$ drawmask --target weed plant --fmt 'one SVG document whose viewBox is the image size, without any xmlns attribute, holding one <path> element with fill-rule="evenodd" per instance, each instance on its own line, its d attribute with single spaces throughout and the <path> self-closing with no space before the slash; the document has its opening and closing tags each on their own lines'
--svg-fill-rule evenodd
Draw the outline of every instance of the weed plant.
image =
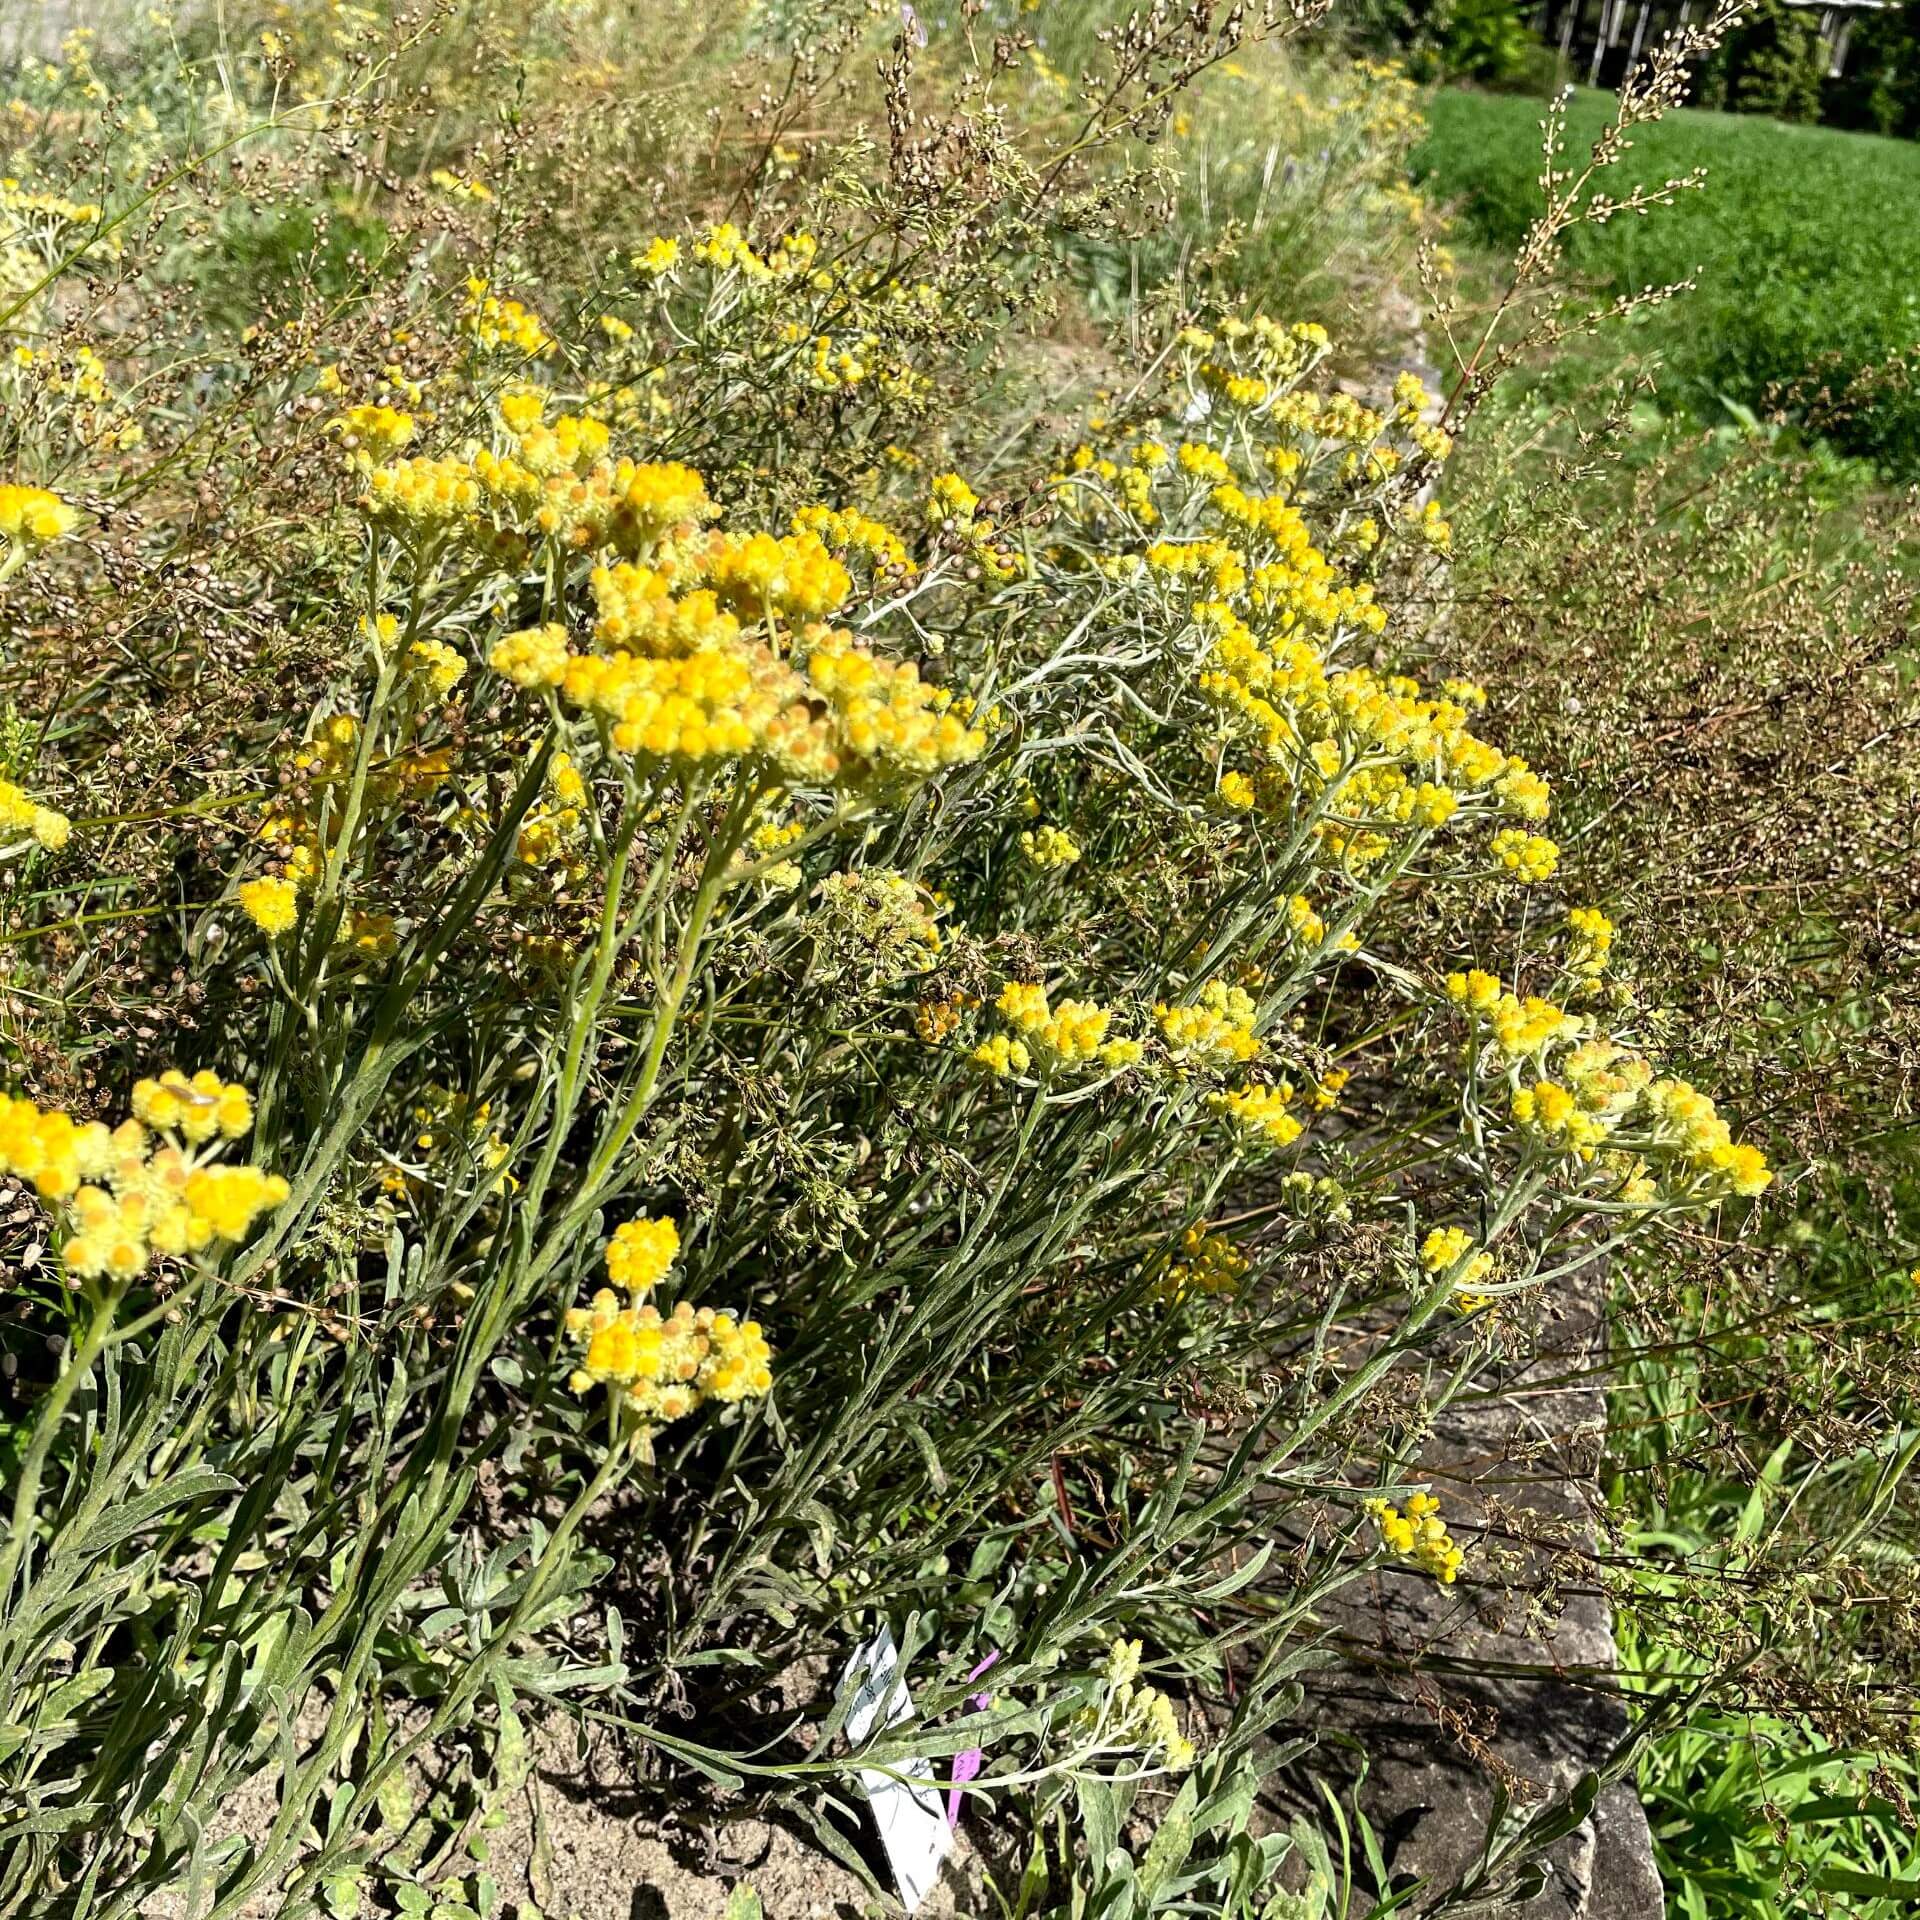
<svg viewBox="0 0 1920 1920">
<path fill-rule="evenodd" d="M 1662 415 L 1643 365 L 1609 369 L 1606 334 L 1581 349 L 1595 400 L 1571 410 L 1554 375 L 1527 370 L 1483 411 L 1456 483 L 1457 550 L 1442 658 L 1525 689 L 1519 740 L 1569 773 L 1562 792 L 1566 860 L 1605 909 L 1638 925 L 1640 990 L 1681 1012 L 1680 1031 L 1707 1043 L 1763 1129 L 1784 1178 L 1751 1235 L 1689 1234 L 1617 1266 L 1610 1464 L 1615 1527 L 1609 1575 L 1629 1684 L 1653 1701 L 1693 1686 L 1699 1707 L 1649 1747 L 1639 1770 L 1671 1899 L 1684 1913 L 1774 1916 L 1812 1910 L 1892 1916 L 1908 1897 L 1913 1676 L 1912 1592 L 1915 1270 L 1920 1241 L 1913 1104 L 1920 966 L 1912 820 L 1919 713 L 1910 613 L 1919 552 L 1912 503 L 1781 420 L 1686 432 Z"/>
<path fill-rule="evenodd" d="M 1645 312 L 1635 345 L 1660 356 L 1667 404 L 1709 426 L 1728 419 L 1728 405 L 1762 415 L 1783 409 L 1815 426 L 1842 451 L 1870 459 L 1899 480 L 1913 477 L 1920 459 L 1920 409 L 1913 392 L 1915 223 L 1904 215 L 1920 194 L 1920 153 L 1911 142 L 1685 109 L 1638 133 L 1617 180 L 1641 188 L 1704 170 L 1710 191 L 1689 194 L 1663 218 L 1611 217 L 1570 236 L 1566 266 L 1601 294 L 1623 297 L 1687 281 L 1695 291 L 1667 313 Z M 1503 255 L 1520 245 L 1538 211 L 1541 162 L 1538 100 L 1445 90 L 1428 107 L 1430 130 L 1416 157 L 1416 172 L 1436 200 L 1457 207 L 1465 235 Z M 1577 158 L 1601 135 L 1613 111 L 1609 95 L 1580 90 L 1566 115 L 1565 150 Z"/>
</svg>

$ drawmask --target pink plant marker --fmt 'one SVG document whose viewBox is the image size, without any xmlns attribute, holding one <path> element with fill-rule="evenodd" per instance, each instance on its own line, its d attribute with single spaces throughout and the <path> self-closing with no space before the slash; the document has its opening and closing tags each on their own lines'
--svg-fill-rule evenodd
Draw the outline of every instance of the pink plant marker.
<svg viewBox="0 0 1920 1920">
<path fill-rule="evenodd" d="M 983 1750 L 976 1747 L 959 1752 L 953 1759 L 952 1777 L 955 1784 L 948 1792 L 946 1814 L 949 1827 L 956 1827 L 962 1798 L 960 1786 L 978 1776 L 984 1762 Z M 989 1653 L 969 1674 L 970 1681 L 978 1678 L 996 1663 L 999 1654 L 995 1651 Z M 992 1693 L 983 1691 L 970 1697 L 968 1705 L 978 1710 L 985 1710 L 993 1704 Z"/>
</svg>

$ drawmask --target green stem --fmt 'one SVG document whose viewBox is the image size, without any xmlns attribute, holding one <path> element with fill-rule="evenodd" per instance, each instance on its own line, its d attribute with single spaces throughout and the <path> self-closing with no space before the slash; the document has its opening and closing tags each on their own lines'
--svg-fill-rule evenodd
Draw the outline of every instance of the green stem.
<svg viewBox="0 0 1920 1920">
<path fill-rule="evenodd" d="M 118 1310 L 132 1283 L 131 1278 L 117 1282 L 100 1303 L 77 1350 L 43 1401 L 19 1471 L 12 1506 L 9 1538 L 0 1554 L 0 1607 L 8 1604 L 32 1535 L 45 1463 L 70 1402 L 107 1345 Z"/>
</svg>

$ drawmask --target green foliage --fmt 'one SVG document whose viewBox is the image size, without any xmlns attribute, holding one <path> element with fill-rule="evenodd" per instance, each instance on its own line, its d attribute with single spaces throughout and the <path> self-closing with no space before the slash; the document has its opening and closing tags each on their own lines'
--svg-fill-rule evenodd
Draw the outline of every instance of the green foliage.
<svg viewBox="0 0 1920 1920">
<path fill-rule="evenodd" d="M 1410 277 L 1416 248 L 1438 225 L 1405 182 L 1407 154 L 1422 130 L 1418 90 L 1404 72 L 1393 66 L 1272 60 L 1207 77 L 1174 125 L 1173 154 L 1179 165 L 1177 220 L 1142 234 L 1094 285 L 1094 310 L 1104 318 L 1125 316 L 1141 285 L 1171 285 L 1188 297 L 1208 284 L 1248 297 L 1275 318 L 1318 321 L 1340 330 L 1348 347 L 1378 347 L 1383 295 Z"/>
<path fill-rule="evenodd" d="M 1876 1709 L 1909 1680 L 1910 1647 L 1881 1621 L 1875 1588 L 1902 1584 L 1912 1558 L 1911 1428 L 1883 1423 L 1873 1402 L 1876 1376 L 1913 1336 L 1917 1297 L 1905 1266 L 1920 1252 L 1920 1194 L 1908 1145 L 1888 1152 L 1888 1167 L 1908 1169 L 1887 1194 L 1856 1178 L 1822 1180 L 1770 1237 L 1767 1265 L 1801 1308 L 1755 1312 L 1751 1294 L 1695 1288 L 1663 1299 L 1659 1335 L 1689 1357 L 1678 1370 L 1665 1358 L 1632 1363 L 1615 1389 L 1609 1467 L 1621 1543 L 1636 1569 L 1615 1598 L 1623 1668 L 1636 1687 L 1705 1686 L 1703 1709 L 1646 1750 L 1638 1778 L 1673 1910 L 1692 1920 L 1781 1920 L 1808 1911 L 1900 1920 L 1920 1893 L 1920 1845 L 1909 1813 L 1920 1770 Z M 1862 1532 L 1879 1577 L 1849 1606 L 1835 1593 L 1801 1629 L 1817 1634 L 1818 1658 L 1860 1705 L 1852 1724 L 1836 1722 L 1796 1683 L 1781 1685 L 1762 1644 L 1766 1594 Z M 1717 1670 L 1729 1635 L 1688 1633 L 1702 1589 L 1748 1612 L 1754 1635 L 1741 1643 L 1757 1663 L 1728 1686 Z M 1779 1437 L 1785 1425 L 1812 1427 L 1880 1430 L 1883 1443 L 1821 1462 Z M 1737 1387 L 1770 1376 L 1793 1382 L 1794 1418 Z M 1860 1346 L 1846 1369 L 1832 1367 L 1832 1336 L 1845 1327 Z M 1620 1303 L 1629 1327 L 1646 1327 L 1645 1301 L 1630 1287 Z M 1739 1453 L 1766 1463 L 1756 1477 L 1740 1474 Z"/>
<path fill-rule="evenodd" d="M 1639 954 L 1640 988 L 1682 1009 L 1697 1045 L 1731 1037 L 1745 1111 L 1764 1116 L 1788 1186 L 1742 1247 L 1711 1237 L 1620 1268 L 1608 1445 L 1611 1589 L 1627 1687 L 1649 1703 L 1698 1687 L 1698 1705 L 1649 1744 L 1638 1771 L 1673 1909 L 1693 1920 L 1788 1920 L 1805 1912 L 1892 1917 L 1911 1910 L 1913 1758 L 1906 1714 L 1917 1676 L 1911 1631 L 1920 1513 L 1911 1471 L 1920 1428 L 1911 1361 L 1920 1313 L 1920 1157 L 1905 1095 L 1920 1045 L 1920 970 L 1904 846 L 1920 761 L 1920 673 L 1907 612 L 1920 566 L 1920 527 L 1857 465 L 1753 423 L 1688 435 L 1640 400 L 1618 334 L 1602 333 L 1572 366 L 1497 399 L 1458 469 L 1455 646 L 1470 666 L 1527 688 L 1523 736 L 1540 755 L 1581 769 L 1562 792 L 1582 888 L 1661 931 Z M 1613 402 L 1603 419 L 1573 418 L 1548 397 L 1581 385 Z"/>
<path fill-rule="evenodd" d="M 344 198 L 314 206 L 227 207 L 210 247 L 196 243 L 175 257 L 170 269 L 197 281 L 208 315 L 224 324 L 242 324 L 259 311 L 261 301 L 303 300 L 311 290 L 337 302 L 350 296 L 385 266 L 390 234 L 385 221 Z"/>
<path fill-rule="evenodd" d="M 1699 97 L 1702 105 L 1791 122 L 1813 122 L 1821 118 L 1822 82 L 1829 64 L 1813 15 L 1777 0 L 1756 0 L 1701 70 Z"/>
<path fill-rule="evenodd" d="M 1905 1920 L 1920 1897 L 1920 1848 L 1907 1813 L 1907 1798 L 1920 1784 L 1910 1766 L 1888 1767 L 1878 1755 L 1835 1749 L 1810 1736 L 1803 1725 L 1756 1707 L 1735 1711 L 1706 1711 L 1650 1749 L 1636 1782 L 1648 1815 L 1670 1911 L 1688 1920 L 1782 1920 L 1811 1911 L 1847 1915 L 1852 1920 Z M 1623 1664 L 1635 1677 L 1695 1678 L 1711 1672 L 1709 1661 L 1627 1624 L 1619 1633 Z"/>
<path fill-rule="evenodd" d="M 1611 192 L 1707 167 L 1707 185 L 1660 214 L 1583 227 L 1568 238 L 1568 270 L 1611 295 L 1697 278 L 1698 292 L 1672 308 L 1643 314 L 1635 345 L 1663 360 L 1667 399 L 1704 419 L 1723 417 L 1727 399 L 1761 411 L 1777 404 L 1803 416 L 1844 450 L 1870 457 L 1897 475 L 1920 475 L 1920 390 L 1911 376 L 1920 323 L 1920 224 L 1901 212 L 1920 202 L 1920 148 L 1874 137 L 1684 110 L 1638 131 Z M 1429 136 L 1414 158 L 1416 169 L 1436 196 L 1457 202 L 1467 231 L 1484 244 L 1506 251 L 1520 244 L 1538 208 L 1539 110 L 1532 101 L 1447 91 L 1431 102 Z M 1607 121 L 1610 97 L 1582 91 L 1570 112 L 1569 155 L 1582 154 Z"/>
<path fill-rule="evenodd" d="M 1499 88 L 1539 82 L 1547 49 L 1523 17 L 1516 0 L 1452 0 L 1441 16 L 1440 56 L 1446 74 Z"/>
<path fill-rule="evenodd" d="M 1830 123 L 1912 138 L 1920 134 L 1920 22 L 1912 8 L 1902 6 L 1854 17 L 1844 73 L 1825 88 L 1826 117 Z"/>
</svg>

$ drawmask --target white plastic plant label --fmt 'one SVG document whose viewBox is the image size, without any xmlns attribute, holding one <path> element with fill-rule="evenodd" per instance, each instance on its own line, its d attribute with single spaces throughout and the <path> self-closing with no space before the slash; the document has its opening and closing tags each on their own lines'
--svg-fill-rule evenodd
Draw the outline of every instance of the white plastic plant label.
<svg viewBox="0 0 1920 1920">
<path fill-rule="evenodd" d="M 911 1914 L 934 1885 L 953 1835 L 937 1792 L 931 1784 L 934 1772 L 928 1761 L 916 1758 L 888 1771 L 864 1767 L 859 1772 L 901 1900 Z M 854 1654 L 843 1676 L 843 1685 L 854 1690 L 845 1726 L 850 1741 L 856 1744 L 866 1739 L 877 1723 L 886 1729 L 911 1718 L 913 1711 L 890 1630 L 884 1624 L 873 1640 Z"/>
</svg>

